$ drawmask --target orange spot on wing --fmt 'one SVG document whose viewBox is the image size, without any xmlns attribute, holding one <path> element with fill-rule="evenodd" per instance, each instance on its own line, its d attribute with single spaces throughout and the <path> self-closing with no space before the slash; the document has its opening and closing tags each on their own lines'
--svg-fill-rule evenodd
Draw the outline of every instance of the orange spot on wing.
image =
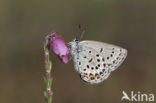
<svg viewBox="0 0 156 103">
<path fill-rule="evenodd" d="M 92 73 L 91 75 L 90 73 L 89 78 L 91 80 L 95 79 L 95 77 Z"/>
</svg>

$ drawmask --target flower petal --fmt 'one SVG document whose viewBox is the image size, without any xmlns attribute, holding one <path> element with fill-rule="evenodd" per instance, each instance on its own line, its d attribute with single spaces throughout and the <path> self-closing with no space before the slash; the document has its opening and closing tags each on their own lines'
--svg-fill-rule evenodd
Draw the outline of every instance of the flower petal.
<svg viewBox="0 0 156 103">
<path fill-rule="evenodd" d="M 61 36 L 57 33 L 55 31 L 53 32 L 52 32 L 47 36 L 49 40 L 49 42 L 53 52 L 57 55 L 58 55 L 60 60 L 64 63 L 66 63 L 64 64 L 68 63 L 69 48 L 68 47 L 62 37 L 63 36 Z"/>
</svg>

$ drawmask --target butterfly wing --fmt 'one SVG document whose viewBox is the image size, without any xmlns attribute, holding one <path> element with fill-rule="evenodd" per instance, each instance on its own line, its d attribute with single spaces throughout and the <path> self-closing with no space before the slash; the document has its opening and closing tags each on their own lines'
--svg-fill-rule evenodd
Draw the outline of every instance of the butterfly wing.
<svg viewBox="0 0 156 103">
<path fill-rule="evenodd" d="M 76 55 L 74 55 L 75 68 L 78 72 L 79 73 L 81 78 L 86 82 L 90 83 L 91 84 L 95 84 L 99 83 L 108 78 L 108 75 L 109 77 L 111 71 L 113 71 L 119 67 L 126 57 L 127 55 L 127 50 L 122 48 L 121 47 L 110 44 L 105 43 L 96 41 L 92 41 L 86 40 L 87 41 L 82 41 L 78 43 L 77 47 L 77 51 Z"/>
</svg>

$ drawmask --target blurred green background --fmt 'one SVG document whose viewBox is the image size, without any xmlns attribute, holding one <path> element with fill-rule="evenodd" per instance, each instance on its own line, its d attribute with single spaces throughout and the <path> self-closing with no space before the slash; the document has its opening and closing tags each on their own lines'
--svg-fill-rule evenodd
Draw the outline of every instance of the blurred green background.
<svg viewBox="0 0 156 103">
<path fill-rule="evenodd" d="M 70 41 L 79 34 L 78 24 L 81 24 L 83 28 L 87 26 L 87 32 L 83 39 L 87 39 L 101 41 L 121 46 L 128 49 L 128 56 L 124 63 L 116 71 L 112 73 L 110 77 L 102 83 L 97 85 L 88 85 L 81 80 L 75 71 L 71 60 L 67 66 L 60 62 L 56 56 L 52 54 L 51 58 L 53 62 L 53 68 L 52 75 L 54 79 L 52 88 L 54 93 L 53 99 L 53 103 L 120 103 L 123 89 L 129 94 L 131 91 L 145 93 L 152 93 L 156 95 L 156 61 L 156 1 L 154 0 L 74 0 L 35 0 L 1 0 L 0 3 L 0 103 L 45 103 L 43 95 L 45 88 L 43 77 L 45 73 L 44 68 L 43 42 L 45 37 L 50 31 L 55 30 L 63 36 L 66 42 Z"/>
</svg>

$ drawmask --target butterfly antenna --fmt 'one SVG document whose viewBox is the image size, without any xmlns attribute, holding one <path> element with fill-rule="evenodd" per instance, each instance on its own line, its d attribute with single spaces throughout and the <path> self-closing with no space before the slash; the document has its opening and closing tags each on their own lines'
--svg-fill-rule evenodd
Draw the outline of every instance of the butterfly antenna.
<svg viewBox="0 0 156 103">
<path fill-rule="evenodd" d="M 81 25 L 77 26 L 79 27 L 79 31 L 81 31 L 79 38 L 79 40 L 83 40 L 82 39 L 86 31 L 86 28 L 83 28 L 83 30 L 81 30 Z"/>
</svg>

